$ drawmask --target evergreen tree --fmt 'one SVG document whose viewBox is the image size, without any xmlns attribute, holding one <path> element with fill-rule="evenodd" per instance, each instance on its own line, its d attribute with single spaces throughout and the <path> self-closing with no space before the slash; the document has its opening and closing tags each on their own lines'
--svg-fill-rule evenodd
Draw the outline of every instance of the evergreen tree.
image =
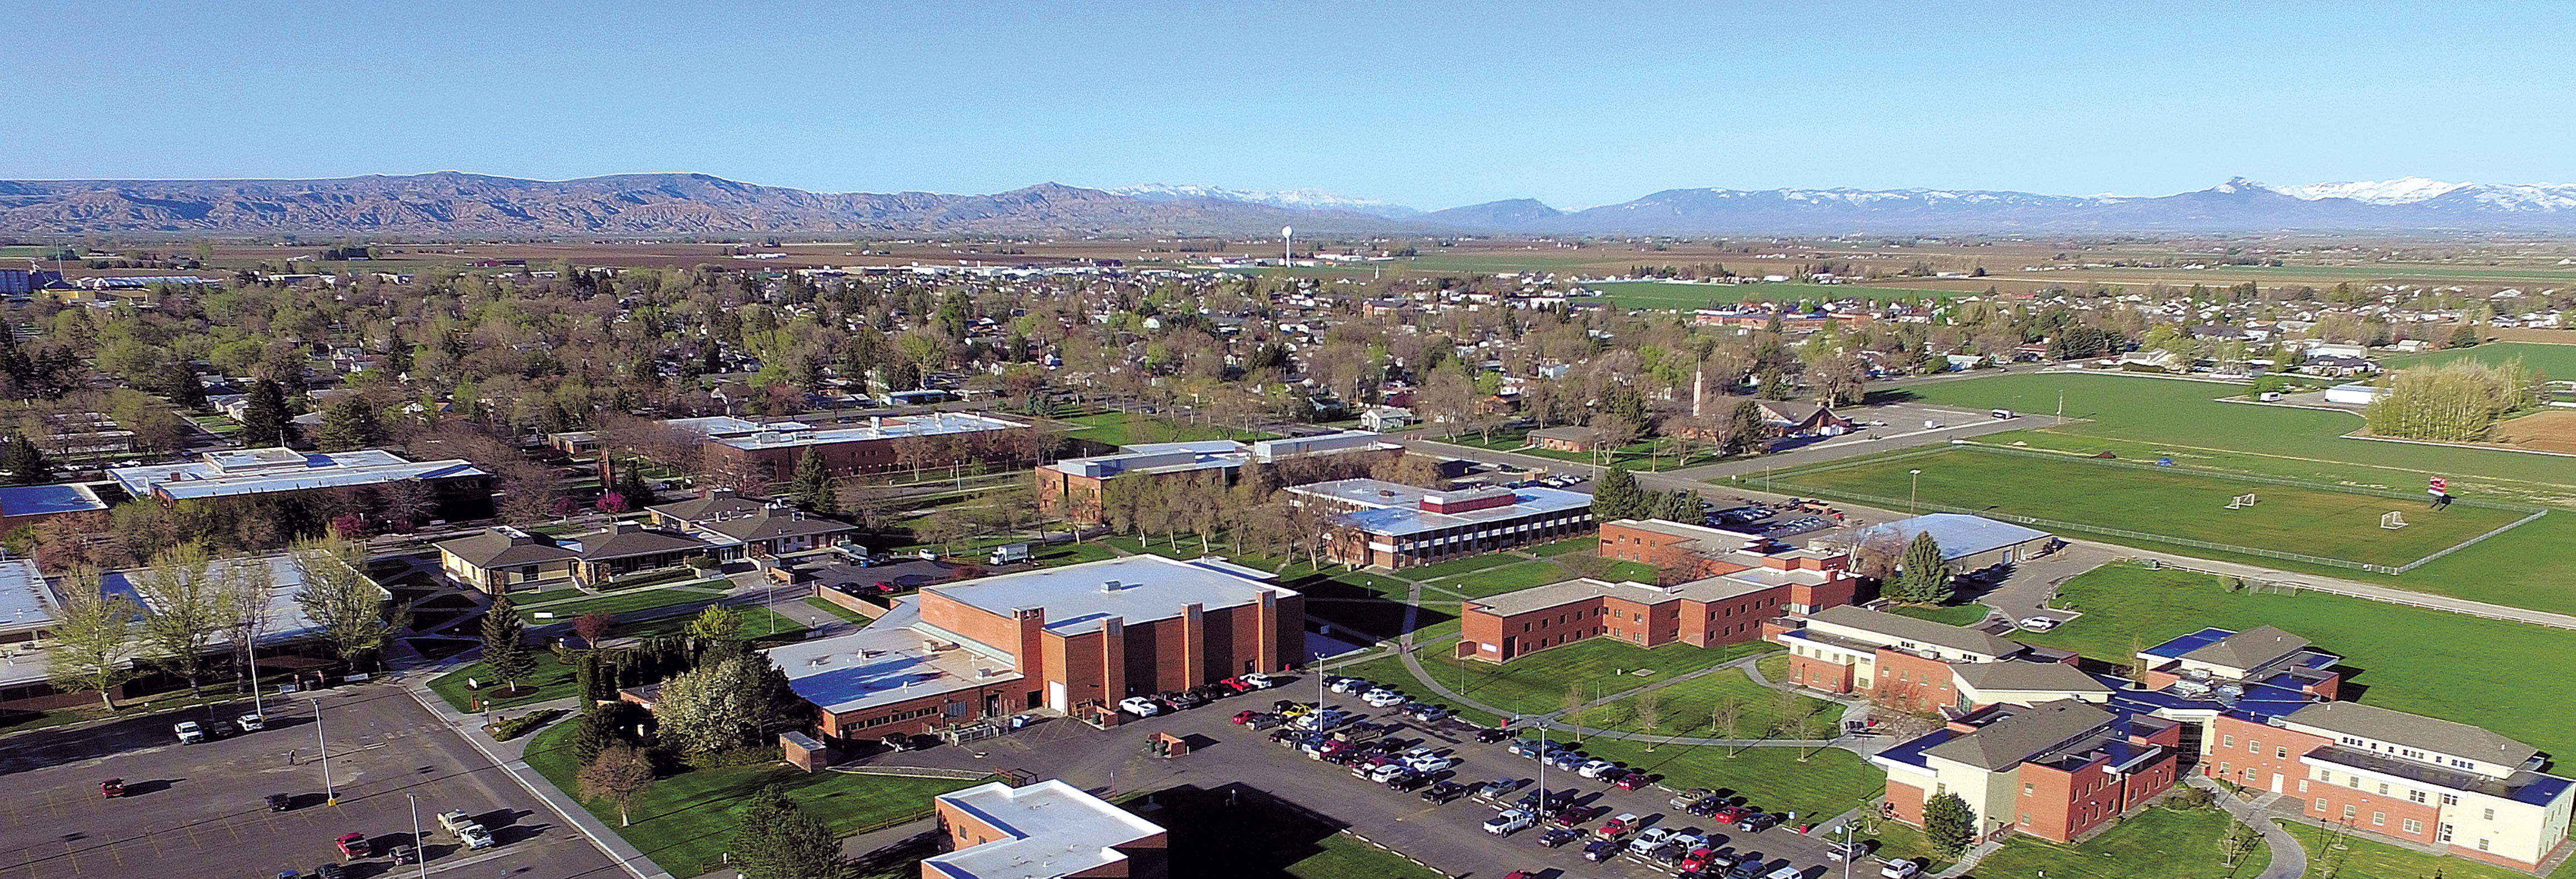
<svg viewBox="0 0 2576 879">
<path fill-rule="evenodd" d="M 11 485 L 39 485 L 53 482 L 54 469 L 46 454 L 31 441 L 22 436 L 11 435 L 7 442 L 6 467 Z"/>
<path fill-rule="evenodd" d="M 1940 545 L 1927 531 L 1917 534 L 1908 544 L 1901 557 L 1899 576 L 1892 596 L 1899 602 L 1922 604 L 1941 604 L 1950 599 L 1952 592 L 1950 586 L 1952 571 L 1943 559 Z"/>
<path fill-rule="evenodd" d="M 830 514 L 838 512 L 836 492 L 821 455 L 815 447 L 808 447 L 803 454 L 794 473 L 790 494 L 791 499 L 799 506 L 811 512 Z"/>
<path fill-rule="evenodd" d="M 192 411 L 203 411 L 208 404 L 208 397 L 204 384 L 191 365 L 182 359 L 169 363 L 165 394 L 173 404 Z"/>
<path fill-rule="evenodd" d="M 1657 508 L 1653 515 L 1654 518 L 1689 524 L 1697 524 L 1703 521 L 1697 496 L 1692 492 L 1685 490 L 1677 490 L 1658 499 Z"/>
<path fill-rule="evenodd" d="M 263 379 L 255 383 L 246 399 L 240 440 L 246 447 L 257 448 L 291 445 L 300 438 L 287 406 L 284 390 L 275 380 Z"/>
<path fill-rule="evenodd" d="M 1967 850 L 1971 836 L 1973 816 L 1962 798 L 1954 793 L 1942 793 L 1925 804 L 1923 815 L 1925 837 L 1945 859 L 1955 859 Z"/>
<path fill-rule="evenodd" d="M 1591 508 L 1597 521 L 1639 518 L 1651 515 L 1648 495 L 1637 483 L 1631 473 L 1625 467 L 1613 467 L 1596 481 Z"/>
<path fill-rule="evenodd" d="M 841 853 L 840 838 L 825 825 L 785 798 L 782 791 L 774 787 L 763 789 L 741 813 L 729 852 L 729 865 L 747 879 L 841 879 L 851 874 L 851 865 Z"/>
<path fill-rule="evenodd" d="M 384 433 L 373 406 L 364 399 L 352 396 L 331 403 L 324 411 L 322 424 L 316 436 L 317 447 L 324 451 L 345 451 L 372 447 L 383 442 Z"/>
<path fill-rule="evenodd" d="M 2482 339 L 2474 324 L 2464 321 L 2455 328 L 2448 340 L 2446 347 L 2451 348 L 2461 348 L 2472 347 L 2481 343 Z"/>
<path fill-rule="evenodd" d="M 494 676 L 506 682 L 514 692 L 519 682 L 534 671 L 535 659 L 524 641 L 524 624 L 517 615 L 512 601 L 504 594 L 496 597 L 482 620 L 480 631 L 483 644 L 482 660 Z"/>
</svg>

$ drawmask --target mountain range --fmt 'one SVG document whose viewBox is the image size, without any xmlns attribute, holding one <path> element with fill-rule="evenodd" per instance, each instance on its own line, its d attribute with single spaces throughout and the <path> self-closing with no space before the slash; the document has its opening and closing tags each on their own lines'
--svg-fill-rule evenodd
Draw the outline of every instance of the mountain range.
<svg viewBox="0 0 2576 879">
<path fill-rule="evenodd" d="M 1532 199 L 1512 199 L 1431 211 L 1315 190 L 1263 191 L 1159 184 L 1100 190 L 1047 183 L 995 194 L 824 193 L 743 183 L 701 174 L 635 174 L 547 181 L 442 172 L 313 180 L 140 180 L 0 181 L 0 235 L 39 241 L 65 235 L 322 235 L 432 238 L 715 237 L 785 233 L 861 235 L 1269 235 L 1285 224 L 1297 227 L 1301 237 L 1395 234 L 1644 235 L 1911 233 L 2163 233 L 2306 231 L 2576 232 L 2576 185 L 2449 183 L 2421 178 L 2276 187 L 2238 177 L 2208 189 L 2157 197 L 2066 196 L 2004 191 L 1921 189 L 1669 189 L 1617 204 L 1564 212 Z"/>
</svg>

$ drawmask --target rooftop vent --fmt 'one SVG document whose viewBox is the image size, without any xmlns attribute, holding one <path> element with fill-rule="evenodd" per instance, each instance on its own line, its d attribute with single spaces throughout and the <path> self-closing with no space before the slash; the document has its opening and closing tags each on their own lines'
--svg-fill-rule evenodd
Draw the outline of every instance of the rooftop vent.
<svg viewBox="0 0 2576 879">
<path fill-rule="evenodd" d="M 1121 581 L 1112 579 L 1105 581 L 1101 591 L 1105 593 L 1115 593 L 1123 589 Z"/>
</svg>

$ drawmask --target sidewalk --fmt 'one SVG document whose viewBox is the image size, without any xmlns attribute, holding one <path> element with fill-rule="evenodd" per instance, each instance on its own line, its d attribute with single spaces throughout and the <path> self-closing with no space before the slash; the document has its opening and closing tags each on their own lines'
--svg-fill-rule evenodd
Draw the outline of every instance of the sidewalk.
<svg viewBox="0 0 2576 879">
<path fill-rule="evenodd" d="M 2186 778 L 2184 783 L 2211 794 L 2214 802 L 2240 823 L 2256 830 L 2262 835 L 2272 857 L 2265 871 L 2253 879 L 2298 879 L 2306 875 L 2308 866 L 2305 849 L 2286 830 L 2270 820 L 2263 809 L 2238 799 L 2225 788 L 2206 778 L 2195 775 Z"/>
<path fill-rule="evenodd" d="M 531 735 L 505 742 L 492 742 L 479 730 L 480 715 L 458 713 L 427 686 L 427 681 L 442 671 L 438 668 L 419 668 L 396 673 L 397 680 L 415 700 L 539 799 L 570 826 L 575 828 L 636 879 L 673 879 L 672 875 L 658 866 L 597 819 L 565 792 L 559 790 L 522 759 Z M 567 698 L 511 708 L 515 714 L 551 709 L 577 709 L 578 699 Z"/>
</svg>

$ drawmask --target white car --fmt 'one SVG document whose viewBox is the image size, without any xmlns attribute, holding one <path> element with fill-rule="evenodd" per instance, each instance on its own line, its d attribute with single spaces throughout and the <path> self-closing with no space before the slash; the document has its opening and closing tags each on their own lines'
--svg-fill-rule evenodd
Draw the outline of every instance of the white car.
<svg viewBox="0 0 2576 879">
<path fill-rule="evenodd" d="M 1162 710 L 1160 706 L 1151 700 L 1140 696 L 1124 698 L 1119 704 L 1120 709 L 1140 717 L 1151 717 L 1160 714 Z"/>
<path fill-rule="evenodd" d="M 1370 682 L 1356 678 L 1344 678 L 1330 684 L 1328 688 L 1332 693 L 1351 693 L 1365 691 L 1373 686 Z"/>
<path fill-rule="evenodd" d="M 1246 684 L 1258 689 L 1267 689 L 1277 686 L 1276 679 L 1268 675 L 1260 673 L 1250 673 L 1241 676 L 1239 679 Z"/>
<path fill-rule="evenodd" d="M 1602 772 L 1617 765 L 1611 761 L 1596 759 L 1584 763 L 1577 767 L 1576 772 L 1580 777 L 1590 779 L 1599 777 Z"/>
<path fill-rule="evenodd" d="M 1360 701 L 1374 708 L 1385 708 L 1403 704 L 1406 700 L 1401 694 L 1390 690 L 1376 689 L 1362 695 Z"/>
<path fill-rule="evenodd" d="M 1882 879 L 1910 879 L 1920 873 L 1921 868 L 1917 863 L 1911 860 L 1889 860 L 1884 865 L 1881 872 Z"/>
<path fill-rule="evenodd" d="M 263 730 L 265 726 L 265 720 L 263 715 L 254 713 L 241 715 L 236 718 L 236 723 L 243 732 L 254 732 Z"/>
<path fill-rule="evenodd" d="M 2041 616 L 2034 616 L 2020 621 L 2020 627 L 2027 630 L 2044 632 L 2052 629 L 2059 625 L 2060 621 L 2052 618 Z"/>
<path fill-rule="evenodd" d="M 1406 761 L 1406 767 L 1419 774 L 1429 774 L 1449 770 L 1457 765 L 1457 760 L 1444 756 L 1429 756 Z"/>
<path fill-rule="evenodd" d="M 184 721 L 174 725 L 173 730 L 179 742 L 183 745 L 201 743 L 207 740 L 207 734 L 201 725 L 194 721 Z"/>
<path fill-rule="evenodd" d="M 1487 833 L 1497 835 L 1507 835 L 1533 826 L 1536 820 L 1534 814 L 1526 810 L 1515 809 L 1502 812 L 1484 823 L 1483 828 Z"/>
<path fill-rule="evenodd" d="M 455 829 L 454 832 L 460 841 L 470 850 L 478 850 L 488 848 L 495 844 L 495 839 L 488 830 L 478 823 L 469 823 Z"/>
<path fill-rule="evenodd" d="M 1383 784 L 1401 773 L 1408 771 L 1409 767 L 1396 763 L 1389 763 L 1377 767 L 1369 772 L 1366 777 L 1369 781 Z"/>
</svg>

